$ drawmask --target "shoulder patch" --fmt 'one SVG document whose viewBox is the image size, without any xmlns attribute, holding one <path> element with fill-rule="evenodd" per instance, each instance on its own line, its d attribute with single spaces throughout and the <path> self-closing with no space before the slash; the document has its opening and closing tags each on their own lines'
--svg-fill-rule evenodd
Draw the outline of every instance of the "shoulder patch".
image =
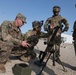
<svg viewBox="0 0 76 75">
<path fill-rule="evenodd" d="M 8 29 L 11 27 L 9 25 L 5 27 Z"/>
<path fill-rule="evenodd" d="M 6 21 L 8 20 L 4 21 L 4 25 L 5 24 L 7 29 L 11 28 L 10 27 L 10 21 Z"/>
</svg>

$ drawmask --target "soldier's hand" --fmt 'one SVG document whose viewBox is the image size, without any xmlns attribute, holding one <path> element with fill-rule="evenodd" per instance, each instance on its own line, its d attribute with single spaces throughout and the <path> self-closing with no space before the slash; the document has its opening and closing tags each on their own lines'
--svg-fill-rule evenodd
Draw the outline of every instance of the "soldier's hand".
<svg viewBox="0 0 76 75">
<path fill-rule="evenodd" d="M 26 48 L 31 47 L 31 44 L 27 43 L 27 41 L 22 41 L 22 46 L 24 47 L 28 47 Z"/>
<path fill-rule="evenodd" d="M 52 30 L 56 27 L 54 25 L 50 25 L 50 30 Z"/>
</svg>

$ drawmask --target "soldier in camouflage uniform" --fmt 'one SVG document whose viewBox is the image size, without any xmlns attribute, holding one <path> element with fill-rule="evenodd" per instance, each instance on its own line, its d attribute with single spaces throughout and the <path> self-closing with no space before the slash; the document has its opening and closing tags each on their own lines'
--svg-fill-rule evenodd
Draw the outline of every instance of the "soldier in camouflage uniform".
<svg viewBox="0 0 76 75">
<path fill-rule="evenodd" d="M 74 29 L 72 36 L 74 41 L 74 45 L 75 53 L 76 56 L 76 21 L 75 21 L 73 27 L 73 31 Z"/>
<path fill-rule="evenodd" d="M 61 37 L 61 33 L 68 30 L 69 26 L 69 24 L 66 19 L 59 15 L 60 9 L 60 7 L 58 6 L 54 6 L 53 9 L 53 13 L 54 15 L 46 20 L 46 21 L 44 25 L 44 30 L 48 32 L 52 33 L 53 29 L 57 26 L 60 26 L 61 27 L 63 23 L 65 27 L 63 29 L 61 28 L 57 33 L 55 39 L 54 38 L 55 43 L 54 48 L 55 46 L 55 53 L 57 57 L 57 55 L 60 56 L 60 51 Z M 46 51 L 50 50 L 48 49 L 50 48 L 46 48 Z M 49 40 L 50 36 L 49 38 L 48 36 L 48 42 Z"/>
<path fill-rule="evenodd" d="M 19 12 L 15 19 L 15 21 L 10 22 L 12 21 L 7 21 L 7 20 L 2 23 L 1 26 L 1 32 L 0 45 L 0 72 L 5 72 L 6 70 L 4 66 L 4 65 L 7 61 L 11 53 L 12 49 L 16 47 L 16 46 L 20 47 L 21 46 L 25 47 L 32 46 L 25 41 L 21 41 L 24 40 L 22 38 L 22 34 L 20 28 L 20 27 L 24 25 L 25 22 L 26 24 L 26 17 L 20 13 Z"/>
<path fill-rule="evenodd" d="M 34 47 L 38 42 L 40 38 L 45 38 L 49 36 L 49 34 L 42 32 L 41 29 L 42 25 L 41 22 L 37 21 L 36 21 L 32 22 L 32 24 L 33 30 L 30 30 L 24 34 L 24 40 L 28 40 L 29 37 L 33 36 L 37 37 L 35 38 L 34 39 L 33 43 L 34 41 L 34 45 L 32 45 L 32 47 L 28 50 L 27 51 L 21 58 L 21 60 L 26 61 L 30 61 L 31 59 L 35 59 L 36 58 L 36 54 L 34 50 Z"/>
</svg>

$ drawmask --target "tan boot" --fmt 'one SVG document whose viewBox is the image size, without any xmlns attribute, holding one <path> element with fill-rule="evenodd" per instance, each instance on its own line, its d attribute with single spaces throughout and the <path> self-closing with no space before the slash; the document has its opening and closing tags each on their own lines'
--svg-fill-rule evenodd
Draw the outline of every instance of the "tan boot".
<svg viewBox="0 0 76 75">
<path fill-rule="evenodd" d="M 21 60 L 25 62 L 29 62 L 31 59 L 31 57 L 30 56 L 26 57 L 24 55 L 20 57 Z"/>
<path fill-rule="evenodd" d="M 5 73 L 6 71 L 4 64 L 0 63 L 0 73 Z"/>
</svg>

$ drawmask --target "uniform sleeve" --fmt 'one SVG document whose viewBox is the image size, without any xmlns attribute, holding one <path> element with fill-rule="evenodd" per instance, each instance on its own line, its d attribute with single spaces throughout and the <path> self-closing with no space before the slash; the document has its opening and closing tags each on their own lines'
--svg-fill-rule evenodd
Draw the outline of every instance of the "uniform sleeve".
<svg viewBox="0 0 76 75">
<path fill-rule="evenodd" d="M 52 23 L 50 22 L 51 20 L 50 19 L 52 18 L 48 18 L 45 23 L 44 26 L 44 30 L 47 31 L 48 31 L 48 24 Z"/>
<path fill-rule="evenodd" d="M 24 34 L 24 40 L 25 40 L 29 41 L 27 42 L 33 45 L 34 47 L 38 42 L 38 38 L 36 34 L 35 36 L 32 30 L 30 30 L 28 31 Z"/>
<path fill-rule="evenodd" d="M 7 40 L 6 39 L 8 35 L 8 30 L 9 26 L 7 26 L 8 24 L 5 20 L 1 25 L 1 36 L 3 40 Z"/>
<path fill-rule="evenodd" d="M 21 40 L 14 38 L 8 33 L 8 29 L 10 28 L 8 21 L 4 21 L 1 26 L 2 31 L 1 32 L 1 36 L 3 41 L 9 41 L 15 44 L 21 45 Z"/>
<path fill-rule="evenodd" d="M 11 38 L 11 42 L 12 42 L 17 45 L 21 45 L 22 42 L 23 41 L 15 38 Z"/>
<path fill-rule="evenodd" d="M 63 17 L 62 22 L 65 26 L 64 29 L 64 31 L 68 31 L 69 27 L 69 25 L 68 21 L 64 18 Z"/>
<path fill-rule="evenodd" d="M 41 32 L 40 37 L 41 38 L 46 38 L 50 35 L 47 33 Z"/>
<path fill-rule="evenodd" d="M 32 35 L 30 30 L 28 31 L 24 34 L 24 40 L 27 40 L 28 37 Z"/>
</svg>

